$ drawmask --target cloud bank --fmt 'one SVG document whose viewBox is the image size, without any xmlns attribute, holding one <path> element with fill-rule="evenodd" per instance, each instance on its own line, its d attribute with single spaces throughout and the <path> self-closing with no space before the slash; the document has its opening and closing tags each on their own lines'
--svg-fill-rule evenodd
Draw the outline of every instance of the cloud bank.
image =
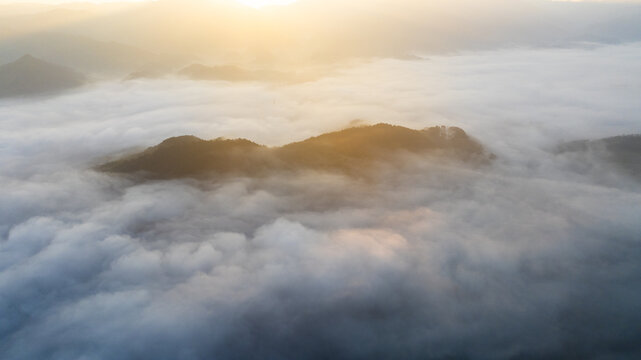
<svg viewBox="0 0 641 360">
<path fill-rule="evenodd" d="M 641 233 L 641 186 L 623 175 L 574 172 L 568 159 L 546 150 L 562 141 L 639 132 L 639 44 L 581 49 L 507 50 L 410 61 L 382 60 L 358 65 L 316 82 L 283 86 L 161 79 L 103 84 L 55 98 L 1 101 L 0 182 L 0 357 L 4 359 L 372 359 L 439 359 L 636 358 L 640 355 Z M 89 170 L 104 159 L 178 135 L 243 137 L 274 146 L 344 127 L 356 118 L 371 123 L 383 121 L 418 128 L 439 124 L 459 126 L 488 146 L 499 158 L 490 169 L 451 167 L 414 157 L 405 160 L 404 172 L 383 168 L 376 183 L 319 173 L 234 180 L 216 184 L 185 180 L 138 184 Z"/>
</svg>

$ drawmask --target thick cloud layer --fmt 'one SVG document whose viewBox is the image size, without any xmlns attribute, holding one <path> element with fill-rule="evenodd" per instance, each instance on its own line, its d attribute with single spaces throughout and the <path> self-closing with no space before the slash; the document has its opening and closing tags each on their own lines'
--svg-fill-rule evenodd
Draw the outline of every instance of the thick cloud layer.
<svg viewBox="0 0 641 360">
<path fill-rule="evenodd" d="M 4 359 L 372 359 L 425 359 L 638 358 L 641 353 L 640 325 L 641 272 L 641 185 L 602 166 L 576 172 L 571 159 L 545 151 L 561 141 L 640 132 L 638 94 L 641 90 L 640 45 L 575 50 L 509 50 L 412 61 L 383 60 L 359 65 L 318 82 L 285 86 L 272 86 L 163 80 L 100 84 L 87 90 L 55 98 L 0 101 L 0 163 L 0 357 Z M 108 156 L 156 143 L 169 136 L 192 134 L 205 138 L 243 137 L 270 145 L 279 145 L 347 126 L 354 118 L 373 123 L 382 121 L 418 128 L 439 124 L 460 126 L 498 154 L 496 164 L 484 169 L 449 167 L 414 158 L 381 171 L 377 183 L 318 173 L 235 180 L 219 184 L 190 181 L 170 181 L 136 184 L 89 170 Z"/>
</svg>

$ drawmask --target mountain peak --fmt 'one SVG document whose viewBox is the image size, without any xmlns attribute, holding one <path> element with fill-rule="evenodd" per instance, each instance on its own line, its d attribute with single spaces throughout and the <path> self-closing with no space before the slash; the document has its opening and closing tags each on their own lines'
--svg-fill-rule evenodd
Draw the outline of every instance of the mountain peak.
<svg viewBox="0 0 641 360">
<path fill-rule="evenodd" d="M 51 65 L 53 64 L 50 64 L 45 61 L 35 57 L 30 54 L 26 54 L 21 57 L 12 63 L 10 64 L 19 64 L 24 65 L 29 64 L 27 65 L 35 64 L 46 65 L 44 64 Z"/>
<path fill-rule="evenodd" d="M 206 141 L 202 139 L 192 135 L 182 135 L 184 136 L 179 136 L 173 137 L 166 139 L 159 144 L 159 146 L 169 146 L 182 145 L 186 144 L 203 142 Z"/>
<path fill-rule="evenodd" d="M 71 69 L 39 59 L 29 54 L 27 54 L 13 62 L 0 66 L 0 98 L 6 97 L 25 96 L 35 95 L 47 93 L 53 93 L 83 85 L 86 81 L 85 77 Z"/>
</svg>

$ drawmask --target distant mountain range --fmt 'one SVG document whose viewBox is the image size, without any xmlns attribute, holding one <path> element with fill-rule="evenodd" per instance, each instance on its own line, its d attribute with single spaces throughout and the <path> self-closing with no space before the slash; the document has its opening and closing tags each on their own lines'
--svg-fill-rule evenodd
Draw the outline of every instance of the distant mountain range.
<svg viewBox="0 0 641 360">
<path fill-rule="evenodd" d="M 259 11 L 228 0 L 148 1 L 129 10 L 81 22 L 69 23 L 62 31 L 104 40 L 109 39 L 158 53 L 176 52 L 182 54 L 202 55 L 203 59 L 216 59 L 225 63 L 269 65 L 280 69 L 292 64 L 318 64 L 356 58 L 387 57 L 405 57 L 414 53 L 429 54 L 464 50 L 493 49 L 508 46 L 556 46 L 587 42 L 617 43 L 623 41 L 640 41 L 641 33 L 638 23 L 641 18 L 641 5 L 609 2 L 582 2 L 493 0 L 443 0 L 437 1 L 403 0 L 356 1 L 334 0 L 300 0 L 285 7 L 268 7 Z"/>
<path fill-rule="evenodd" d="M 87 81 L 85 76 L 71 69 L 40 60 L 30 55 L 26 55 L 11 63 L 0 66 L 0 98 L 38 95 L 55 93 L 84 85 Z"/>
<path fill-rule="evenodd" d="M 633 177 L 641 182 L 641 135 L 626 135 L 594 140 L 582 140 L 562 144 L 557 148 L 557 152 L 561 154 L 577 154 L 589 157 L 586 161 L 594 159 L 600 160 Z"/>
<path fill-rule="evenodd" d="M 109 76 L 124 76 L 151 63 L 165 62 L 169 63 L 174 60 L 130 46 L 115 42 L 109 42 L 99 41 L 81 36 L 50 32 L 30 35 L 11 37 L 0 41 L 0 59 L 14 59 L 25 54 L 29 54 L 44 60 L 70 67 L 81 72 Z"/>
<path fill-rule="evenodd" d="M 214 66 L 207 66 L 199 64 L 194 64 L 178 72 L 179 75 L 187 77 L 193 80 L 217 80 L 235 82 L 243 82 L 247 81 L 260 82 L 274 82 L 287 83 L 305 81 L 304 77 L 295 73 L 289 73 L 271 70 L 251 70 L 232 65 Z"/>
<path fill-rule="evenodd" d="M 192 136 L 184 136 L 167 139 L 158 145 L 136 154 L 102 165 L 98 169 L 105 172 L 137 175 L 149 179 L 166 179 L 190 177 L 226 176 L 260 176 L 279 171 L 290 171 L 309 170 L 335 172 L 351 175 L 360 175 L 375 163 L 396 161 L 400 153 L 408 153 L 434 156 L 484 164 L 494 157 L 479 143 L 470 137 L 461 129 L 453 127 L 434 127 L 422 130 L 417 130 L 385 124 L 357 127 L 325 134 L 302 141 L 275 148 L 263 146 L 245 139 L 225 139 L 205 140 Z"/>
<path fill-rule="evenodd" d="M 259 11 L 230 0 L 168 0 L 121 4 L 69 4 L 41 7 L 25 4 L 19 7 L 0 4 L 0 57 L 16 58 L 16 52 L 27 53 L 83 71 L 117 72 L 117 76 L 126 76 L 150 62 L 170 61 L 175 69 L 196 62 L 227 63 L 249 68 L 289 69 L 293 66 L 325 66 L 355 59 L 390 57 L 407 58 L 408 56 L 494 49 L 516 46 L 573 46 L 586 43 L 616 43 L 641 40 L 641 4 L 634 3 L 578 1 L 450 0 L 428 1 L 412 0 L 347 1 L 341 0 L 300 0 L 288 6 L 263 8 Z"/>
</svg>

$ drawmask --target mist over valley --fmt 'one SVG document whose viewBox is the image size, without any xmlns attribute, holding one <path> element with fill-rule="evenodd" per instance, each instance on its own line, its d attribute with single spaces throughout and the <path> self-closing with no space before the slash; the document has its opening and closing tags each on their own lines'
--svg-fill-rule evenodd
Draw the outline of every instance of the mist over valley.
<svg viewBox="0 0 641 360">
<path fill-rule="evenodd" d="M 0 333 L 0 359 L 347 359 L 637 359 L 641 354 L 641 152 L 641 78 L 640 7 L 636 3 L 519 1 L 299 1 L 288 5 L 248 7 L 232 0 L 125 3 L 0 4 Z"/>
</svg>

